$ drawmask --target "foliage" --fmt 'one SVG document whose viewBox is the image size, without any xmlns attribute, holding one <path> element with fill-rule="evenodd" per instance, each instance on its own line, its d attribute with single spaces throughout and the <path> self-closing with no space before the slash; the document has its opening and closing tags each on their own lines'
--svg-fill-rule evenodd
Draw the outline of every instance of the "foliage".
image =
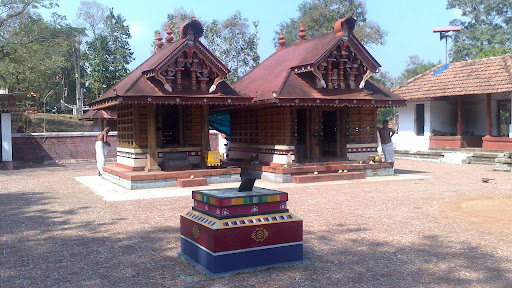
<svg viewBox="0 0 512 288">
<path fill-rule="evenodd" d="M 110 10 L 105 6 L 101 4 L 96 1 L 81 1 L 76 16 L 81 25 L 80 26 L 85 28 L 93 34 L 88 37 L 95 38 L 99 34 L 105 33 L 105 20 Z"/>
<path fill-rule="evenodd" d="M 19 91 L 32 92 L 40 102 L 48 95 L 47 103 L 51 101 L 51 105 L 58 105 L 62 89 L 56 77 L 70 64 L 68 49 L 82 31 L 67 24 L 64 17 L 54 13 L 49 21 L 45 21 L 40 14 L 33 11 L 30 7 L 54 7 L 51 1 L 9 1 L 8 8 L 4 8 L 0 23 L 0 83 L 11 91 Z M 48 94 L 53 89 L 56 93 Z M 3 5 L 8 1 L 2 1 Z"/>
<path fill-rule="evenodd" d="M 45 33 L 34 33 L 27 38 L 14 37 L 13 33 L 22 22 L 29 20 L 28 16 L 32 14 L 32 9 L 41 8 L 51 8 L 55 6 L 55 1 L 51 0 L 0 0 L 0 60 L 8 57 L 18 52 L 20 46 L 27 45 L 36 42 L 43 42 L 55 38 L 54 31 L 52 30 L 44 30 Z"/>
<path fill-rule="evenodd" d="M 97 97 L 120 81 L 129 71 L 127 66 L 133 59 L 133 54 L 128 41 L 131 37 L 128 26 L 124 24 L 125 20 L 120 14 L 116 15 L 111 8 L 104 21 L 105 31 L 98 34 L 89 41 L 86 41 L 86 50 L 83 55 L 83 60 L 85 64 L 87 72 L 86 78 L 90 88 Z M 88 101 L 93 100 L 89 98 L 84 100 Z"/>
<path fill-rule="evenodd" d="M 462 11 L 461 15 L 468 20 L 455 19 L 450 22 L 450 25 L 457 26 L 462 26 L 462 30 L 455 33 L 453 37 L 453 45 L 450 51 L 451 55 L 452 61 L 462 61 L 483 58 L 489 56 L 497 56 L 512 52 L 512 6 L 510 0 L 448 0 L 447 9 L 452 9 L 456 8 Z"/>
<path fill-rule="evenodd" d="M 193 11 L 188 12 L 182 7 L 174 9 L 173 13 L 167 15 L 167 22 L 162 25 L 162 37 L 165 37 L 165 31 L 170 27 L 173 34 L 174 40 L 180 39 L 180 27 L 185 23 L 191 20 L 194 16 Z M 203 25 L 205 24 L 207 23 L 203 23 Z"/>
<path fill-rule="evenodd" d="M 280 23 L 280 25 L 283 29 L 286 45 L 291 45 L 297 43 L 301 18 L 306 30 L 307 39 L 333 31 L 334 24 L 340 19 L 353 15 L 357 21 L 354 33 L 364 45 L 370 44 L 379 45 L 385 44 L 385 38 L 388 33 L 377 24 L 366 19 L 366 10 L 365 3 L 360 0 L 311 0 L 302 2 L 298 7 L 299 16 Z M 278 46 L 278 38 L 281 31 L 276 31 L 274 46 Z"/>
<path fill-rule="evenodd" d="M 395 87 L 396 78 L 392 77 L 388 72 L 381 71 L 381 72 L 372 75 L 370 78 L 378 84 L 390 90 Z M 380 123 L 384 120 L 391 121 L 399 116 L 397 114 L 398 110 L 393 107 L 389 108 L 379 108 L 377 111 L 377 122 Z"/>
<path fill-rule="evenodd" d="M 435 63 L 428 61 L 423 61 L 420 57 L 416 55 L 411 55 L 413 56 L 409 56 L 408 62 L 405 69 L 396 80 L 395 85 L 399 86 L 404 84 L 411 79 L 441 64 L 441 62 Z"/>
<path fill-rule="evenodd" d="M 207 25 L 205 31 L 205 43 L 220 59 L 220 60 L 232 70 L 229 81 L 234 82 L 236 81 L 259 64 L 260 58 L 257 52 L 256 41 L 257 43 L 256 34 L 249 31 L 248 19 L 243 17 L 238 9 L 234 14 L 225 20 L 220 22 L 215 20 Z"/>
<path fill-rule="evenodd" d="M 371 79 L 380 85 L 388 89 L 389 90 L 393 89 L 396 85 L 396 81 L 397 79 L 391 76 L 388 72 L 382 71 L 381 72 L 374 74 L 372 74 Z"/>
</svg>

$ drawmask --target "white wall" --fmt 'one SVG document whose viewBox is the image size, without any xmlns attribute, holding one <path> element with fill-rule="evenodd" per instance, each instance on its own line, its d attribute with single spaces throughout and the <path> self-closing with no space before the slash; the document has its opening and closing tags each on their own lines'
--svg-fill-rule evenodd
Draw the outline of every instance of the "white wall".
<svg viewBox="0 0 512 288">
<path fill-rule="evenodd" d="M 399 107 L 399 124 L 398 133 L 392 138 L 394 145 L 397 150 L 411 150 L 415 151 L 422 150 L 428 150 L 431 127 L 431 102 L 427 99 L 423 99 L 417 100 L 408 101 L 406 107 Z M 415 126 L 415 118 L 416 104 L 424 104 L 424 121 L 424 135 L 420 136 L 416 135 Z"/>
<path fill-rule="evenodd" d="M 2 161 L 8 161 L 8 162 L 12 161 L 12 146 L 11 123 L 11 114 L 9 113 L 1 113 L 1 137 Z"/>
</svg>

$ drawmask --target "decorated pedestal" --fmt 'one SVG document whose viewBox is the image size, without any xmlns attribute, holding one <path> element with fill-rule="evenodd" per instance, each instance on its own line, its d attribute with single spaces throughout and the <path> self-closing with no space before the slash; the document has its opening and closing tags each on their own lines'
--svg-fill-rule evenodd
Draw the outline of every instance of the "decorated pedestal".
<svg viewBox="0 0 512 288">
<path fill-rule="evenodd" d="M 194 206 L 191 210 L 182 215 L 180 220 L 181 230 L 181 252 L 177 253 L 183 258 L 211 277 L 215 277 L 238 272 L 260 269 L 272 266 L 293 264 L 303 262 L 303 233 L 302 220 L 290 213 L 287 208 L 288 193 L 256 187 L 251 192 L 239 192 L 234 188 L 193 191 Z"/>
</svg>

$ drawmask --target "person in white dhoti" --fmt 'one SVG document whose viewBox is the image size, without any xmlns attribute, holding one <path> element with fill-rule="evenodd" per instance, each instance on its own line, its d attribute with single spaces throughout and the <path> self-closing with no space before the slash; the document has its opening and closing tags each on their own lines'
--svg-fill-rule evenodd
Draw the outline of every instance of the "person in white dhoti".
<svg viewBox="0 0 512 288">
<path fill-rule="evenodd" d="M 97 137 L 97 142 L 95 143 L 96 157 L 97 164 L 98 170 L 98 174 L 100 177 L 103 173 L 103 166 L 106 166 L 106 155 L 110 146 L 110 144 L 108 140 L 109 127 L 105 127 L 105 128 Z"/>
<path fill-rule="evenodd" d="M 388 126 L 388 122 L 389 121 L 385 120 L 382 123 L 382 128 L 378 128 L 378 130 L 382 151 L 385 157 L 385 161 L 392 162 L 394 168 L 394 166 L 395 158 L 393 144 L 391 138 L 395 133 L 395 131 L 389 127 Z"/>
</svg>

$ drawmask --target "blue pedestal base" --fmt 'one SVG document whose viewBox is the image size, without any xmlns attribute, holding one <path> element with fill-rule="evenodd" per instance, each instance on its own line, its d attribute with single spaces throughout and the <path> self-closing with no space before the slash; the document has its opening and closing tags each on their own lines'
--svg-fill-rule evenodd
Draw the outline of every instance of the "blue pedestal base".
<svg viewBox="0 0 512 288">
<path fill-rule="evenodd" d="M 196 243 L 181 235 L 181 252 L 176 253 L 181 257 L 209 276 L 213 278 L 224 276 L 231 274 L 264 269 L 270 267 L 289 265 L 307 262 L 303 258 L 303 246 L 302 242 L 289 243 L 285 244 L 261 247 L 252 249 L 247 249 L 217 253 L 212 253 Z"/>
</svg>

